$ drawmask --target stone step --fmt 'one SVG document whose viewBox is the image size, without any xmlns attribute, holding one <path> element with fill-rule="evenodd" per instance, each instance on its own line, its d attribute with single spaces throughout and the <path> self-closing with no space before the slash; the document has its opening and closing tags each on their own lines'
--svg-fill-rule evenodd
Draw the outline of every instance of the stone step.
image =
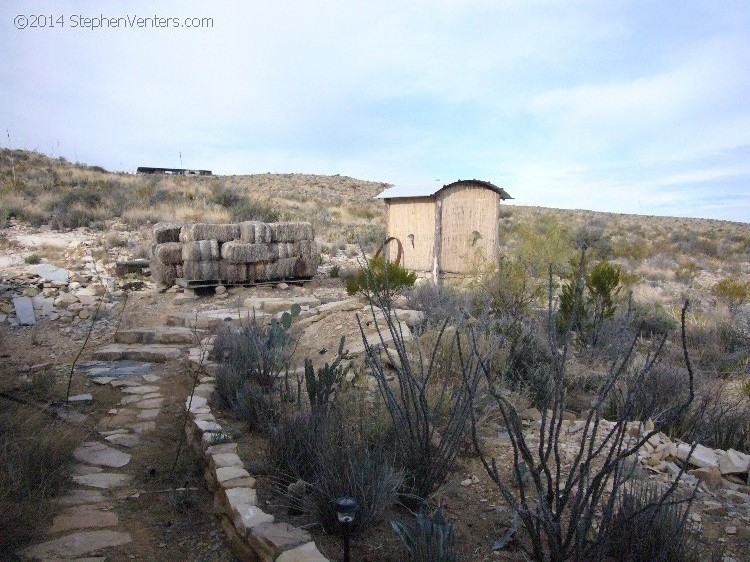
<svg viewBox="0 0 750 562">
<path fill-rule="evenodd" d="M 93 353 L 94 359 L 106 361 L 115 361 L 124 360 L 141 361 L 154 363 L 158 363 L 180 358 L 184 354 L 180 348 L 173 345 L 153 344 L 131 344 L 115 343 L 100 348 Z"/>
<path fill-rule="evenodd" d="M 115 335 L 115 342 L 126 344 L 158 344 L 181 345 L 194 345 L 205 333 L 201 330 L 194 330 L 188 327 L 176 326 L 168 326 L 166 327 L 144 328 L 136 328 L 118 331 Z"/>
<path fill-rule="evenodd" d="M 195 328 L 203 330 L 207 329 L 211 330 L 224 323 L 226 319 L 230 319 L 234 323 L 241 322 L 245 322 L 254 317 L 260 319 L 270 316 L 259 310 L 255 311 L 247 308 L 236 308 L 234 309 L 223 309 L 200 312 L 197 314 L 189 312 L 178 312 L 167 315 L 167 325 L 172 326 L 186 327 L 190 329 Z"/>
</svg>

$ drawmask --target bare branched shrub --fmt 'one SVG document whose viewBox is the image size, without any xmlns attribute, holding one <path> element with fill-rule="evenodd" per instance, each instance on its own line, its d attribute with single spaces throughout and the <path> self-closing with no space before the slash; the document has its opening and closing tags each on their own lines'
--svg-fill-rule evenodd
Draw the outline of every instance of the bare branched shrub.
<svg viewBox="0 0 750 562">
<path fill-rule="evenodd" d="M 488 458 L 477 437 L 476 424 L 471 424 L 474 442 L 487 473 L 498 487 L 502 496 L 519 518 L 535 559 L 552 561 L 603 559 L 616 518 L 619 493 L 633 475 L 636 451 L 659 430 L 644 431 L 634 438 L 629 435 L 627 423 L 636 414 L 636 393 L 628 390 L 618 417 L 610 423 L 603 419 L 602 413 L 613 390 L 634 365 L 635 337 L 612 364 L 598 389 L 596 398 L 583 424 L 580 441 L 563 467 L 565 455 L 562 448 L 563 416 L 566 406 L 566 368 L 570 351 L 570 330 L 564 330 L 558 339 L 552 297 L 552 279 L 550 275 L 547 333 L 552 354 L 544 372 L 547 385 L 543 396 L 538 444 L 527 436 L 517 412 L 500 385 L 501 380 L 480 345 L 473 345 L 472 354 L 485 378 L 489 392 L 504 421 L 512 449 L 514 462 L 511 477 L 505 479 L 493 458 Z M 673 414 L 678 415 L 689 407 L 694 397 L 694 380 L 685 342 L 684 323 L 686 304 L 683 310 L 683 350 L 687 368 L 685 384 L 688 390 L 686 399 L 675 407 Z M 648 377 L 655 366 L 666 338 L 661 338 L 653 347 L 633 375 L 636 384 Z M 675 481 L 657 497 L 660 503 L 671 502 L 681 476 L 681 471 Z M 466 361 L 463 372 L 471 376 L 474 366 Z M 469 332 L 475 340 L 479 337 L 470 325 Z M 568 326 L 576 324 L 574 312 Z M 475 384 L 467 379 L 467 388 Z"/>
<path fill-rule="evenodd" d="M 469 422 L 471 406 L 470 391 L 476 391 L 480 381 L 479 367 L 473 356 L 468 355 L 464 377 L 439 372 L 439 364 L 453 364 L 452 358 L 461 351 L 460 329 L 446 330 L 449 321 L 444 321 L 431 349 L 425 350 L 418 344 L 414 353 L 407 349 L 404 331 L 409 329 L 396 320 L 392 305 L 394 295 L 388 275 L 376 281 L 373 273 L 366 265 L 361 274 L 365 281 L 363 291 L 368 299 L 374 324 L 380 336 L 379 345 L 368 342 L 359 316 L 358 320 L 365 348 L 367 364 L 378 385 L 380 396 L 391 419 L 399 461 L 405 470 L 404 498 L 413 503 L 418 503 L 429 497 L 444 481 L 462 445 Z M 396 366 L 395 384 L 391 383 L 380 355 L 380 347 L 384 348 L 391 364 Z M 444 341 L 449 344 L 448 359 L 441 361 L 436 360 Z M 393 340 L 385 346 L 385 337 Z"/>
</svg>

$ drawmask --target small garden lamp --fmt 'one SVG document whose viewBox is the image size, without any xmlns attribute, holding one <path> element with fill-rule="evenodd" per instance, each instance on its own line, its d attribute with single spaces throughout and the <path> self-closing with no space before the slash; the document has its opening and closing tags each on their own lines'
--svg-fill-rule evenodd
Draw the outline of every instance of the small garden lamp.
<svg viewBox="0 0 750 562">
<path fill-rule="evenodd" d="M 344 548 L 344 562 L 350 562 L 350 535 L 353 525 L 356 511 L 358 507 L 357 501 L 350 497 L 340 497 L 335 502 L 338 521 L 341 525 L 343 530 Z"/>
</svg>

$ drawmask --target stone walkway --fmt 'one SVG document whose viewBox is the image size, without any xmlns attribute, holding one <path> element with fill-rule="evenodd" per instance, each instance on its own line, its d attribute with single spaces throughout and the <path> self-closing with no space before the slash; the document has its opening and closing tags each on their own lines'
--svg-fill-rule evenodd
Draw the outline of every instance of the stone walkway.
<svg viewBox="0 0 750 562">
<path fill-rule="evenodd" d="M 117 501 L 134 492 L 129 486 L 135 476 L 128 471 L 132 454 L 138 454 L 143 435 L 155 429 L 155 422 L 164 401 L 159 383 L 160 377 L 149 373 L 148 363 L 124 362 L 109 364 L 102 362 L 89 362 L 83 365 L 90 375 L 102 374 L 92 379 L 95 383 L 119 387 L 124 394 L 118 406 L 111 410 L 97 424 L 99 439 L 82 443 L 73 453 L 78 463 L 75 468 L 73 479 L 77 487 L 56 500 L 60 510 L 47 534 L 50 539 L 25 549 L 18 554 L 24 559 L 39 560 L 70 559 L 82 561 L 105 561 L 104 554 L 133 541 L 128 530 L 121 525 L 116 509 Z"/>
</svg>

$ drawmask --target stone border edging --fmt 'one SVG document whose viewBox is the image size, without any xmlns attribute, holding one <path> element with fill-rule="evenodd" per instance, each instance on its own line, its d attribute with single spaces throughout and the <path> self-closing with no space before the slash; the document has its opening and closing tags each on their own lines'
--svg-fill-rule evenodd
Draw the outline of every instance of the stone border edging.
<svg viewBox="0 0 750 562">
<path fill-rule="evenodd" d="M 204 376 L 194 390 L 193 396 L 187 398 L 185 405 L 188 414 L 185 428 L 187 445 L 191 448 L 202 464 L 207 485 L 214 494 L 214 505 L 235 556 L 244 562 L 330 562 L 320 553 L 308 532 L 283 522 L 275 522 L 273 515 L 265 513 L 257 505 L 257 493 L 255 487 L 255 479 L 245 468 L 237 452 L 237 443 L 231 442 L 211 412 L 208 402 L 215 389 L 214 377 Z"/>
</svg>

